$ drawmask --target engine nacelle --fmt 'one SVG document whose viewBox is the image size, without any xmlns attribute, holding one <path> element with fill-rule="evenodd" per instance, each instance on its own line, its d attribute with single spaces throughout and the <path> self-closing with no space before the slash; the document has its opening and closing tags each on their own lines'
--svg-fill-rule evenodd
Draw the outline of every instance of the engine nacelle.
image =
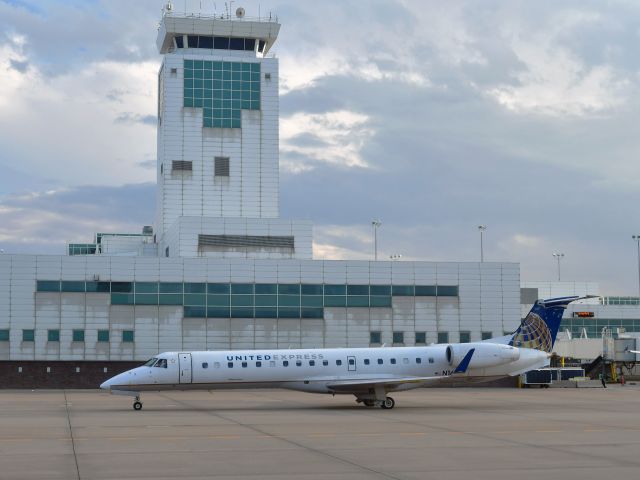
<svg viewBox="0 0 640 480">
<path fill-rule="evenodd" d="M 480 342 L 482 343 L 471 343 L 448 345 L 446 351 L 446 356 L 447 360 L 451 366 L 456 367 L 471 349 L 475 349 L 474 353 L 469 364 L 469 368 L 481 368 L 497 366 L 516 361 L 520 358 L 520 349 L 508 345 Z"/>
</svg>

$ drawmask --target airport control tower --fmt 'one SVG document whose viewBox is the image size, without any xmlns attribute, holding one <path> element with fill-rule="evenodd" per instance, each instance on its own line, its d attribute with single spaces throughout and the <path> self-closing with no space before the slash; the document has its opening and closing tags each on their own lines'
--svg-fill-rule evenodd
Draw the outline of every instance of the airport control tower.
<svg viewBox="0 0 640 480">
<path fill-rule="evenodd" d="M 279 137 L 278 61 L 270 52 L 281 26 L 275 18 L 249 18 L 241 7 L 234 14 L 212 15 L 175 13 L 168 3 L 159 27 L 157 45 L 163 59 L 158 78 L 158 187 L 156 229 L 157 255 L 169 257 L 194 257 L 287 258 L 308 259 L 312 257 L 311 222 L 279 219 Z"/>
</svg>

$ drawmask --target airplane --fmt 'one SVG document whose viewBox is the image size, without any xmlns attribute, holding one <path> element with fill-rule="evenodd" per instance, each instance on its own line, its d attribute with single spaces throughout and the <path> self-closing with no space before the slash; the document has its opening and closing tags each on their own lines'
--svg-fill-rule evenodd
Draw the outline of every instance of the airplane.
<svg viewBox="0 0 640 480">
<path fill-rule="evenodd" d="M 112 377 L 101 384 L 100 388 L 114 394 L 134 396 L 133 410 L 142 410 L 141 391 L 279 388 L 315 393 L 355 395 L 357 402 L 369 407 L 378 406 L 384 409 L 393 409 L 396 401 L 387 393 L 443 385 L 478 383 L 521 374 L 527 371 L 547 366 L 563 314 L 568 304 L 581 298 L 573 296 L 537 301 L 513 334 L 478 342 L 407 347 L 293 349 L 281 350 L 276 349 L 221 351 L 166 352 L 153 357 L 143 365 Z"/>
</svg>

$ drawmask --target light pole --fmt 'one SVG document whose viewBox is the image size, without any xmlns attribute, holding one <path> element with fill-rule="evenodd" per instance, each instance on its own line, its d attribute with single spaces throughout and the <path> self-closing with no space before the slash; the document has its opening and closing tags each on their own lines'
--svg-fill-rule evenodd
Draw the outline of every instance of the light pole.
<svg viewBox="0 0 640 480">
<path fill-rule="evenodd" d="M 637 245 L 638 257 L 638 280 L 639 282 L 638 286 L 639 292 L 639 302 L 640 300 L 640 235 L 632 235 L 632 238 L 636 241 Z"/>
<path fill-rule="evenodd" d="M 373 227 L 374 235 L 374 260 L 378 261 L 377 260 L 377 230 L 382 224 L 382 223 L 379 219 L 375 219 L 371 222 Z"/>
<path fill-rule="evenodd" d="M 563 256 L 564 258 L 565 254 L 563 253 L 556 252 L 552 254 L 557 259 L 558 271 L 558 281 L 562 280 L 561 279 L 561 270 L 560 263 Z"/>
<path fill-rule="evenodd" d="M 480 225 L 477 227 L 480 234 L 480 251 L 481 257 L 480 261 L 482 262 L 484 261 L 483 248 L 483 232 L 487 229 L 487 225 Z"/>
</svg>

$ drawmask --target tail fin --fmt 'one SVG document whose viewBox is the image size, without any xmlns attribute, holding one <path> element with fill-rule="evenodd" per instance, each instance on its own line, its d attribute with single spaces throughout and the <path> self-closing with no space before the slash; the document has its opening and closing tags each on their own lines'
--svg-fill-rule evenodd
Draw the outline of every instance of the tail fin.
<svg viewBox="0 0 640 480">
<path fill-rule="evenodd" d="M 544 300 L 537 300 L 528 314 L 522 321 L 520 325 L 509 342 L 509 345 L 540 350 L 550 353 L 554 345 L 563 314 L 568 304 L 580 298 L 576 296 L 570 297 L 563 297 Z"/>
</svg>

